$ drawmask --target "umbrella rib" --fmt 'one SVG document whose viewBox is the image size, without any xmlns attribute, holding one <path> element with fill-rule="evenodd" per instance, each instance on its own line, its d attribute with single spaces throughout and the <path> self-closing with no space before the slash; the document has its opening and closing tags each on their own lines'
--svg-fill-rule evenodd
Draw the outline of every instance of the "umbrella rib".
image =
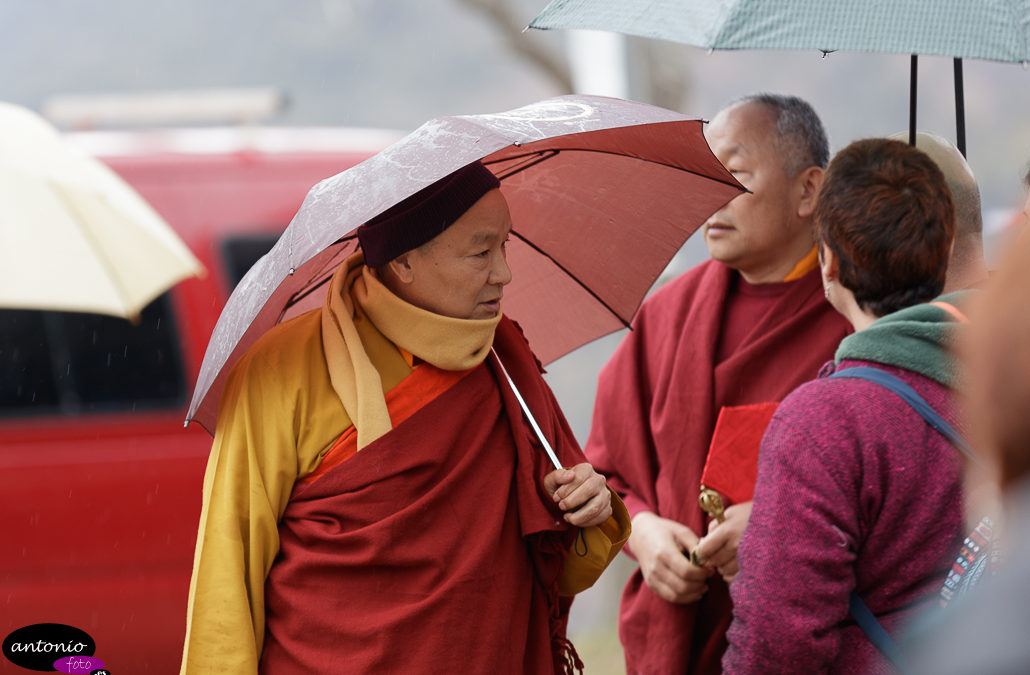
<svg viewBox="0 0 1030 675">
<path fill-rule="evenodd" d="M 484 165 L 497 164 L 503 162 L 511 162 L 523 159 L 522 163 L 507 168 L 497 175 L 498 180 L 502 181 L 531 167 L 555 156 L 560 153 L 560 150 L 554 149 L 548 149 L 523 153 L 490 162 L 484 161 Z"/>
<path fill-rule="evenodd" d="M 623 326 L 632 330 L 630 323 L 626 320 L 592 289 L 581 281 L 578 277 L 570 272 L 567 268 L 538 246 L 512 228 L 511 233 L 532 249 L 549 260 L 597 301 L 602 306 L 620 321 Z M 566 150 L 558 149 L 549 149 L 541 151 L 528 151 L 522 154 L 513 155 L 492 162 L 484 160 L 485 166 L 493 164 L 528 158 L 532 159 L 512 168 L 509 172 L 497 177 L 502 181 L 534 165 L 552 158 Z M 731 182 L 682 167 L 659 161 L 647 160 L 654 164 L 681 171 L 739 189 L 742 187 L 735 181 Z M 627 155 L 610 151 L 584 148 L 575 151 L 603 154 L 626 157 Z"/>
<path fill-rule="evenodd" d="M 631 328 L 630 323 L 627 321 L 590 287 L 585 284 L 574 274 L 549 254 L 531 241 L 512 229 L 511 234 L 515 236 L 521 241 L 538 253 L 550 261 L 598 302 L 602 306 L 618 319 L 623 326 L 627 328 Z"/>
<path fill-rule="evenodd" d="M 571 151 L 587 153 L 603 154 L 620 157 L 626 157 L 665 167 L 693 175 L 741 190 L 742 186 L 736 181 L 710 175 L 697 170 L 689 169 L 682 166 L 658 160 L 641 158 L 614 151 L 588 148 L 566 148 L 564 149 L 554 149 L 530 151 L 523 154 L 513 155 L 491 161 L 484 159 L 483 164 L 487 166 L 495 164 L 540 155 L 539 159 L 513 168 L 510 172 L 498 176 L 499 180 L 503 181 L 520 172 L 536 164 L 554 157 L 562 153 Z M 745 187 L 744 192 L 749 192 Z"/>
<path fill-rule="evenodd" d="M 323 267 L 319 272 L 319 276 L 315 278 L 315 283 L 308 284 L 294 292 L 285 303 L 278 316 L 277 322 L 281 321 L 286 314 L 288 310 L 301 301 L 324 286 L 332 277 L 341 262 L 327 267 Z M 338 244 L 344 244 L 357 238 L 357 234 L 347 234 L 329 245 L 334 246 Z"/>
<path fill-rule="evenodd" d="M 86 220 L 81 210 L 68 195 L 54 185 L 54 192 L 64 204 L 78 219 L 80 223 L 79 231 L 83 236 L 89 247 L 96 252 L 98 261 L 108 273 L 108 278 L 112 280 L 110 287 L 121 303 L 126 318 L 134 324 L 138 322 L 141 309 L 132 307 L 133 303 L 119 284 L 113 281 L 117 278 L 118 270 L 109 258 L 99 239 L 94 234 L 85 224 Z"/>
</svg>

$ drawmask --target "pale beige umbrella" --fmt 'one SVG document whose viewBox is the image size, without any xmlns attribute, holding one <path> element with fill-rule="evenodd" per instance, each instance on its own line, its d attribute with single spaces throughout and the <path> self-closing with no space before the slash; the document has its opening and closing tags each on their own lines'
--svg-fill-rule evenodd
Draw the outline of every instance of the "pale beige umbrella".
<svg viewBox="0 0 1030 675">
<path fill-rule="evenodd" d="M 89 312 L 132 318 L 138 316 L 142 308 L 178 281 L 205 273 L 202 265 L 156 211 L 107 166 L 67 144 L 55 128 L 31 110 L 0 101 L 0 307 Z"/>
</svg>

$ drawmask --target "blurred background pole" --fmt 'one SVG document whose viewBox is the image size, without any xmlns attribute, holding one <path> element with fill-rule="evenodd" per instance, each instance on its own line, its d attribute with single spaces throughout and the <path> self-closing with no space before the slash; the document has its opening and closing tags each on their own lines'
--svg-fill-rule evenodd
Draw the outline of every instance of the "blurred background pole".
<svg viewBox="0 0 1030 675">
<path fill-rule="evenodd" d="M 964 97 L 963 74 L 962 58 L 954 58 L 954 80 L 955 96 L 956 118 L 956 146 L 963 156 L 966 157 L 966 147 L 964 113 Z"/>
<path fill-rule="evenodd" d="M 569 30 L 567 34 L 567 51 L 571 71 L 574 93 L 601 95 L 622 98 L 630 98 L 627 71 L 627 55 L 625 36 L 616 33 L 586 30 Z"/>
<path fill-rule="evenodd" d="M 916 146 L 916 111 L 917 89 L 918 61 L 918 56 L 914 54 L 911 55 L 910 76 L 910 103 L 909 136 L 909 142 L 911 146 Z"/>
</svg>

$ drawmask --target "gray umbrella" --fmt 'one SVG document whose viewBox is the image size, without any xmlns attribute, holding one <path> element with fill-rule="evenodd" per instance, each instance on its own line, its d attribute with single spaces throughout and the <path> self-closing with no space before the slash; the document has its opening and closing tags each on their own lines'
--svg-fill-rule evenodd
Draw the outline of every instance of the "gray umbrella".
<svg viewBox="0 0 1030 675">
<path fill-rule="evenodd" d="M 916 112 L 917 54 L 954 57 L 957 146 L 965 155 L 964 97 L 962 75 L 962 58 L 969 58 L 1020 63 L 1030 62 L 1030 0 L 648 0 L 553 0 L 529 25 L 538 29 L 596 29 L 679 42 L 706 49 L 811 49 L 825 53 L 842 50 L 911 54 L 909 141 L 914 144 Z"/>
</svg>

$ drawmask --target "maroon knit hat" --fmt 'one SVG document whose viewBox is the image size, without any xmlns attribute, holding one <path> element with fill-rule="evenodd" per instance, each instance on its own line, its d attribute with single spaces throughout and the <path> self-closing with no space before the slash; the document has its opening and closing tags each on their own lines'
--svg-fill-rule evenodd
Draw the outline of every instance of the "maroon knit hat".
<svg viewBox="0 0 1030 675">
<path fill-rule="evenodd" d="M 359 227 L 357 233 L 366 266 L 377 267 L 431 240 L 449 227 L 487 192 L 500 186 L 500 182 L 492 172 L 477 160 L 413 194 Z"/>
</svg>

